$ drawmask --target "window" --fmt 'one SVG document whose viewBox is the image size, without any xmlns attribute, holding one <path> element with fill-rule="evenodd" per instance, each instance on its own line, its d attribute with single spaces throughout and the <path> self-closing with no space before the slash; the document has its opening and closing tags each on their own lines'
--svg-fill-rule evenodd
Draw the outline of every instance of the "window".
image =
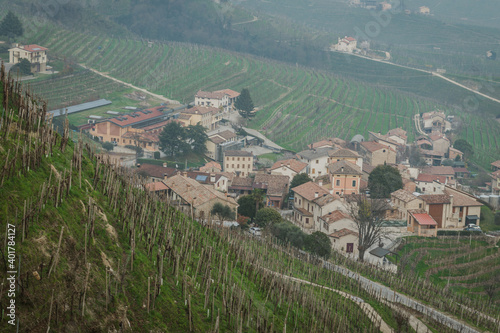
<svg viewBox="0 0 500 333">
<path fill-rule="evenodd" d="M 336 182 L 336 186 L 340 186 L 340 179 L 337 179 Z"/>
<path fill-rule="evenodd" d="M 309 224 L 309 218 L 306 218 L 305 222 L 307 223 L 305 224 Z"/>
<path fill-rule="evenodd" d="M 313 167 L 312 171 L 312 174 L 315 174 L 315 169 Z"/>
<path fill-rule="evenodd" d="M 240 164 L 237 164 L 237 168 L 240 168 Z"/>
<path fill-rule="evenodd" d="M 226 168 L 229 168 L 229 164 L 226 164 Z"/>
<path fill-rule="evenodd" d="M 319 164 L 319 160 L 316 160 L 316 164 Z"/>
<path fill-rule="evenodd" d="M 234 168 L 234 164 L 232 164 L 231 167 Z"/>
<path fill-rule="evenodd" d="M 236 158 L 232 157 L 232 161 L 236 160 L 234 159 Z"/>
<path fill-rule="evenodd" d="M 353 180 L 352 183 L 352 187 L 356 187 L 356 180 Z"/>
<path fill-rule="evenodd" d="M 294 201 L 296 204 L 297 202 L 297 198 L 295 196 Z"/>
<path fill-rule="evenodd" d="M 240 161 L 240 158 L 238 156 L 237 161 Z"/>
<path fill-rule="evenodd" d="M 419 208 L 422 208 L 422 204 L 420 202 L 419 204 Z"/>
<path fill-rule="evenodd" d="M 251 169 L 251 165 L 249 163 L 248 165 L 248 169 Z"/>
<path fill-rule="evenodd" d="M 245 176 L 245 173 L 243 172 L 240 174 L 243 176 Z"/>
<path fill-rule="evenodd" d="M 329 227 L 328 223 L 324 222 L 324 228 L 328 233 L 329 231 Z"/>
<path fill-rule="evenodd" d="M 299 206 L 301 203 L 301 199 L 299 199 Z"/>
</svg>

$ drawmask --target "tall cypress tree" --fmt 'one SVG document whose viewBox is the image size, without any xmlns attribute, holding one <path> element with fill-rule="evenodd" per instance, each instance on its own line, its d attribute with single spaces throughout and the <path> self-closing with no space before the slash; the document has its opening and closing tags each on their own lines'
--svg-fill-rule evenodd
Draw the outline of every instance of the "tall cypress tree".
<svg viewBox="0 0 500 333">
<path fill-rule="evenodd" d="M 18 17 L 10 11 L 7 14 L 0 23 L 0 35 L 11 37 L 19 37 L 23 35 L 24 31 L 22 24 Z"/>
<path fill-rule="evenodd" d="M 243 117 L 248 118 L 252 116 L 251 111 L 253 111 L 254 107 L 253 101 L 252 100 L 250 96 L 249 90 L 247 88 L 243 88 L 241 92 L 235 103 L 235 108 L 239 110 L 240 113 Z"/>
</svg>

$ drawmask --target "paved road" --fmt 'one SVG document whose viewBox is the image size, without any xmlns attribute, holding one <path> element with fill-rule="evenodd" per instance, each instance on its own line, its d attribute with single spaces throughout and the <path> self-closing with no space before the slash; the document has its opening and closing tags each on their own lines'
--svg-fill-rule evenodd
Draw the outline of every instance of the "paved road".
<svg viewBox="0 0 500 333">
<path fill-rule="evenodd" d="M 414 300 L 406 296 L 396 292 L 387 287 L 366 278 L 346 268 L 332 264 L 325 261 L 323 263 L 323 267 L 340 273 L 348 277 L 359 281 L 363 288 L 381 297 L 382 298 L 394 303 L 399 303 L 415 310 L 418 312 L 430 317 L 439 322 L 461 333 L 479 333 L 479 331 L 472 328 L 447 315 L 444 314 L 428 306 Z"/>
</svg>

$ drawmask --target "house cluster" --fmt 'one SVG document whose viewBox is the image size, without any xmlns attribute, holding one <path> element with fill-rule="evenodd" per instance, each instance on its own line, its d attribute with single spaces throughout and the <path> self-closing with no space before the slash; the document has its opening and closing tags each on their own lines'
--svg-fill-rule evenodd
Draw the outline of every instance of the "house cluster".
<svg viewBox="0 0 500 333">
<path fill-rule="evenodd" d="M 122 146 L 131 145 L 138 146 L 150 152 L 159 151 L 159 136 L 164 126 L 171 122 L 177 122 L 185 127 L 200 124 L 211 133 L 207 145 L 209 157 L 215 159 L 217 155 L 217 143 L 231 142 L 235 140 L 236 135 L 232 133 L 214 133 L 219 127 L 224 112 L 232 110 L 233 104 L 239 93 L 229 89 L 215 92 L 198 91 L 195 97 L 195 105 L 176 112 L 172 109 L 165 106 L 160 106 L 142 110 L 138 110 L 125 114 L 118 115 L 114 117 L 97 121 L 91 125 L 89 132 L 92 136 L 97 138 L 102 142 L 111 142 L 115 145 Z"/>
<path fill-rule="evenodd" d="M 20 63 L 24 59 L 28 60 L 31 65 L 31 72 L 34 73 L 39 72 L 43 72 L 47 70 L 47 64 L 48 60 L 47 55 L 48 49 L 44 47 L 34 44 L 26 45 L 22 45 L 15 43 L 13 47 L 9 49 L 9 63 L 13 65 Z"/>
<path fill-rule="evenodd" d="M 338 43 L 331 46 L 331 50 L 333 51 L 337 51 L 351 53 L 355 52 L 357 48 L 357 41 L 354 37 L 346 36 L 343 38 L 338 38 Z"/>
</svg>

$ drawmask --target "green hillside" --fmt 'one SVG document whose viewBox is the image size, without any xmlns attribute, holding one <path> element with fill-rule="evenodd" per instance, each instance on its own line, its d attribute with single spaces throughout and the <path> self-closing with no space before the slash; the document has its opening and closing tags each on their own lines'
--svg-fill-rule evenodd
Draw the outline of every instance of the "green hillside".
<svg viewBox="0 0 500 333">
<path fill-rule="evenodd" d="M 31 99 L 10 82 L 2 72 L 0 90 L 2 109 L 0 123 L 0 214 L 2 237 L 9 241 L 2 248 L 1 277 L 4 282 L 8 271 L 17 271 L 16 280 L 19 287 L 13 294 L 2 291 L 0 301 L 4 309 L 14 298 L 20 332 L 45 332 L 49 330 L 61 332 L 81 332 L 117 330 L 179 332 L 208 332 L 261 331 L 286 332 L 310 330 L 313 326 L 314 331 L 377 332 L 378 323 L 373 323 L 357 304 L 335 292 L 282 278 L 279 274 L 288 274 L 334 288 L 351 292 L 374 304 L 378 304 L 376 300 L 347 279 L 290 255 L 290 251 L 277 245 L 270 239 L 257 240 L 240 233 L 211 226 L 202 226 L 142 189 L 141 182 L 126 170 L 108 164 L 95 154 L 94 148 L 80 141 L 69 140 L 67 126 L 62 136 L 51 129 L 51 124 L 44 121 L 45 105 Z M 0 332 L 12 332 L 13 328 L 4 317 L 0 325 Z M 376 308 L 385 309 L 384 318 L 391 319 L 391 313 L 380 303 Z"/>
<path fill-rule="evenodd" d="M 301 150 L 313 141 L 335 136 L 348 140 L 358 133 L 368 137 L 368 131 L 384 132 L 391 128 L 402 127 L 409 132 L 409 140 L 415 137 L 413 118 L 414 114 L 440 109 L 460 117 L 464 124 L 471 124 L 460 129 L 459 136 L 467 139 L 476 148 L 475 161 L 486 167 L 500 152 L 497 140 L 500 135 L 500 123 L 492 121 L 499 108 L 496 104 L 437 78 L 427 74 L 385 64 L 379 64 L 359 58 L 330 53 L 331 60 L 341 64 L 330 71 L 320 71 L 308 68 L 192 44 L 155 42 L 149 47 L 147 41 L 141 40 L 112 38 L 105 35 L 87 35 L 61 29 L 48 24 L 30 39 L 50 48 L 52 56 L 70 59 L 107 73 L 114 77 L 182 102 L 190 102 L 198 89 L 212 90 L 230 88 L 238 91 L 245 87 L 249 88 L 255 104 L 260 110 L 249 126 L 260 130 L 270 138 L 286 148 L 297 151 Z M 358 80 L 344 79 L 335 74 L 346 75 L 355 67 Z M 414 91 L 427 98 L 419 98 L 409 91 Z M 470 99 L 473 103 L 471 109 L 467 103 Z"/>
</svg>

